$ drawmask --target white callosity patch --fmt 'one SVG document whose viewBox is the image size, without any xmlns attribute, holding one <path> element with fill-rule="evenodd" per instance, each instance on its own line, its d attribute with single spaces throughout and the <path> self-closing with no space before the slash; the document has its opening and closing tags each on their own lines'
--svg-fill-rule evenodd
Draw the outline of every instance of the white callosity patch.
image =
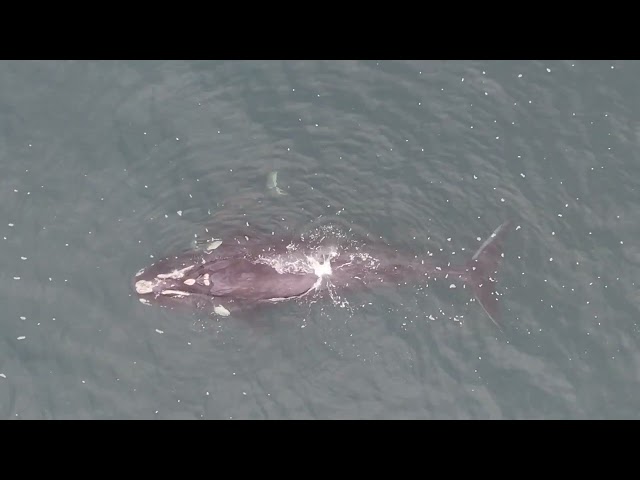
<svg viewBox="0 0 640 480">
<path fill-rule="evenodd" d="M 204 274 L 202 279 L 205 286 L 209 286 L 210 285 L 209 274 L 207 273 L 205 274 Z"/>
<path fill-rule="evenodd" d="M 148 300 L 144 298 L 140 298 L 139 301 L 144 304 L 146 305 L 150 305 L 152 304 Z"/>
<path fill-rule="evenodd" d="M 162 279 L 178 279 L 182 278 L 187 271 L 191 270 L 195 266 L 191 265 L 179 270 L 177 269 L 172 271 L 172 272 L 165 274 L 161 274 L 157 275 L 157 278 Z"/>
<path fill-rule="evenodd" d="M 191 294 L 188 292 L 186 292 L 178 290 L 166 289 L 168 290 L 162 290 L 160 293 L 163 295 L 173 295 L 179 297 L 185 296 L 189 296 Z"/>
<path fill-rule="evenodd" d="M 223 306 L 222 305 L 218 305 L 214 307 L 214 311 L 217 315 L 224 316 L 228 316 L 230 315 L 230 311 Z"/>
<path fill-rule="evenodd" d="M 177 279 L 182 278 L 187 271 L 191 270 L 195 266 L 191 265 L 181 269 L 176 269 L 171 272 L 163 274 L 159 274 L 153 281 L 145 280 L 141 280 L 135 283 L 135 289 L 138 294 L 146 294 L 153 293 L 155 288 L 163 284 L 166 279 Z M 143 273 L 144 268 L 138 272 L 137 276 Z M 186 294 L 181 291 L 182 296 Z M 171 290 L 165 290 L 166 292 Z"/>
<path fill-rule="evenodd" d="M 194 279 L 188 279 L 184 281 L 184 285 L 185 284 L 190 286 L 195 284 L 196 280 Z"/>
<path fill-rule="evenodd" d="M 141 280 L 137 282 L 136 281 L 135 288 L 137 293 L 140 294 L 145 294 L 152 293 L 154 287 L 160 282 L 157 280 L 154 282 L 149 281 L 145 280 Z"/>
</svg>

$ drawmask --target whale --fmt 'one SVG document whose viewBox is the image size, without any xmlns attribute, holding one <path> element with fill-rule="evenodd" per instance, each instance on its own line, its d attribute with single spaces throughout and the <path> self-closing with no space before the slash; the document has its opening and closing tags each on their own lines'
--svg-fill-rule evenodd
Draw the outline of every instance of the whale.
<svg viewBox="0 0 640 480">
<path fill-rule="evenodd" d="M 501 312 L 497 288 L 499 267 L 504 256 L 505 241 L 512 226 L 512 221 L 505 221 L 491 232 L 469 259 L 456 265 L 445 259 L 435 260 L 432 253 L 408 253 L 371 238 L 352 238 L 349 231 L 327 229 L 308 234 L 277 236 L 244 231 L 218 238 L 212 238 L 199 248 L 192 248 L 163 258 L 138 270 L 132 277 L 132 286 L 134 294 L 142 304 L 172 309 L 181 306 L 191 306 L 219 316 L 230 316 L 259 305 L 274 305 L 290 301 L 303 302 L 340 292 L 388 287 L 397 288 L 408 283 L 426 283 L 440 279 L 470 287 L 472 294 L 492 322 L 501 329 Z"/>
</svg>

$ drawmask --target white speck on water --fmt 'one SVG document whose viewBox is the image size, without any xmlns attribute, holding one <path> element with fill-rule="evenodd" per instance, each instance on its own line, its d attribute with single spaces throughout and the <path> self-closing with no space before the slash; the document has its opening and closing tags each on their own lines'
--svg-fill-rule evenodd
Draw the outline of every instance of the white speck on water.
<svg viewBox="0 0 640 480">
<path fill-rule="evenodd" d="M 13 279 L 15 280 L 19 280 L 22 278 L 19 276 L 14 276 Z"/>
<path fill-rule="evenodd" d="M 552 256 L 549 260 L 551 263 L 553 261 L 553 257 Z"/>
<path fill-rule="evenodd" d="M 550 68 L 546 68 L 546 70 L 549 74 L 551 72 Z"/>
<path fill-rule="evenodd" d="M 182 216 L 182 212 L 183 213 L 180 209 L 178 212 L 177 210 L 177 214 L 180 216 Z"/>
<path fill-rule="evenodd" d="M 523 75 L 522 74 L 518 74 L 518 78 L 522 78 Z"/>
<path fill-rule="evenodd" d="M 17 340 L 23 340 L 27 337 L 25 336 L 21 336 L 17 337 Z"/>
<path fill-rule="evenodd" d="M 525 174 L 524 173 L 520 173 L 521 177 L 524 178 L 525 178 Z"/>
<path fill-rule="evenodd" d="M 19 257 L 23 260 L 27 260 L 27 257 L 23 256 Z"/>
<path fill-rule="evenodd" d="M 179 139 L 180 138 L 176 137 L 176 141 L 179 141 Z"/>
<path fill-rule="evenodd" d="M 8 223 L 9 228 L 10 227 L 13 227 L 15 225 L 12 223 Z"/>
<path fill-rule="evenodd" d="M 456 285 L 454 284 L 450 284 L 449 288 L 452 289 L 456 288 Z"/>
<path fill-rule="evenodd" d="M 163 331 L 159 329 L 155 329 L 155 330 L 157 333 L 161 334 L 165 333 Z"/>
<path fill-rule="evenodd" d="M 22 320 L 26 320 L 26 318 L 27 317 L 23 316 L 18 317 Z"/>
</svg>

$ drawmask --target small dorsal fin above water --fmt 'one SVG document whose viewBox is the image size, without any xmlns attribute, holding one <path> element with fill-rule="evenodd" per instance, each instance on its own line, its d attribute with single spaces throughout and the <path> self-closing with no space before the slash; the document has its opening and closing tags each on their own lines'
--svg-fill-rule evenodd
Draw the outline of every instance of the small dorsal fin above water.
<svg viewBox="0 0 640 480">
<path fill-rule="evenodd" d="M 267 190 L 275 193 L 279 195 L 287 195 L 287 192 L 278 187 L 277 182 L 278 171 L 272 171 L 267 175 L 266 186 Z"/>
</svg>

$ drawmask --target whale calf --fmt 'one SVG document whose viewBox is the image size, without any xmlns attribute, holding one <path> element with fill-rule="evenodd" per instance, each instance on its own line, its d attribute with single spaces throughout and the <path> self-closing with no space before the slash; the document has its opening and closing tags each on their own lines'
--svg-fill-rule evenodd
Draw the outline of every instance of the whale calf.
<svg viewBox="0 0 640 480">
<path fill-rule="evenodd" d="M 331 235 L 321 234 L 283 237 L 277 238 L 273 235 L 239 234 L 212 240 L 203 248 L 189 251 L 167 257 L 138 271 L 133 278 L 133 290 L 142 304 L 173 308 L 180 305 L 191 305 L 225 317 L 250 306 L 301 300 L 342 290 L 352 290 L 411 282 L 421 282 L 441 278 L 468 285 L 490 319 L 499 327 L 500 313 L 496 288 L 498 268 L 503 257 L 504 242 L 512 224 L 508 220 L 494 230 L 473 255 L 464 264 L 435 263 L 431 254 L 417 255 L 402 253 L 382 242 L 378 243 L 369 239 L 355 241 L 344 240 L 349 234 Z"/>
</svg>

